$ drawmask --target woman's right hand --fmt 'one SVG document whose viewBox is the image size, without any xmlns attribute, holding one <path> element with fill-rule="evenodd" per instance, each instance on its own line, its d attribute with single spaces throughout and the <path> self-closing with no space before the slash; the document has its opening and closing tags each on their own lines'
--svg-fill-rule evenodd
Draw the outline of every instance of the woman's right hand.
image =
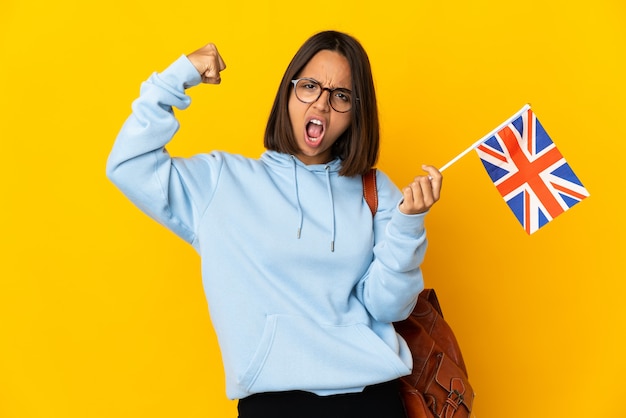
<svg viewBox="0 0 626 418">
<path fill-rule="evenodd" d="M 210 43 L 205 46 L 191 53 L 187 57 L 199 72 L 203 83 L 214 84 L 221 84 L 221 79 L 220 72 L 224 70 L 226 66 L 215 45 Z"/>
</svg>

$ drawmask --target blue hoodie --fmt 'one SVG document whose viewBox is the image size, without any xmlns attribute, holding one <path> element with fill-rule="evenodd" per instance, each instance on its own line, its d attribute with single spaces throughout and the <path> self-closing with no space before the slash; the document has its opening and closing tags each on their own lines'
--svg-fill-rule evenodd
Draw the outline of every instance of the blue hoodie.
<svg viewBox="0 0 626 418">
<path fill-rule="evenodd" d="M 133 112 L 121 130 L 108 159 L 107 174 L 123 193 L 146 213 L 191 244 L 201 256 L 203 284 L 214 328 L 217 334 L 225 367 L 227 396 L 234 400 L 262 391 L 304 390 L 323 395 L 361 391 L 367 385 L 388 381 L 410 373 L 413 361 L 405 341 L 395 333 L 392 322 L 404 319 L 410 313 L 424 284 L 420 268 L 426 246 L 423 215 L 403 215 L 398 208 L 402 195 L 384 173 L 377 171 L 379 206 L 374 219 L 363 197 L 361 177 L 339 176 L 340 159 L 321 165 L 305 165 L 293 156 L 267 150 L 258 160 L 217 151 L 188 158 L 172 158 L 164 148 L 179 128 L 172 108 L 186 109 L 191 102 L 184 89 L 200 83 L 200 75 L 184 55 L 161 73 L 155 73 L 142 85 L 140 97 L 133 102 Z"/>
</svg>

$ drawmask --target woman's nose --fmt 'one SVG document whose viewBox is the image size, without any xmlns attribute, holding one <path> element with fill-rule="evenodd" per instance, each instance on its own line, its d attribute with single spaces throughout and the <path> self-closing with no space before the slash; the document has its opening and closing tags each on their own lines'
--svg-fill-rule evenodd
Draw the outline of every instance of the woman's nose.
<svg viewBox="0 0 626 418">
<path fill-rule="evenodd" d="M 325 111 L 329 111 L 330 107 L 330 96 L 331 92 L 327 89 L 323 89 L 322 93 L 320 95 L 317 100 L 313 103 L 314 106 L 319 109 Z"/>
</svg>

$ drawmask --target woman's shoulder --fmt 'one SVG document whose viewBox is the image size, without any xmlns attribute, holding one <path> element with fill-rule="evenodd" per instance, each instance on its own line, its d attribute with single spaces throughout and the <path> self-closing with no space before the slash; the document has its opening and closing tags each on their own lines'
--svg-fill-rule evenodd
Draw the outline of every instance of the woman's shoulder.
<svg viewBox="0 0 626 418">
<path fill-rule="evenodd" d="M 253 174 L 261 169 L 261 165 L 258 159 L 247 157 L 243 155 L 217 150 L 203 153 L 198 153 L 190 157 L 174 157 L 173 162 L 178 171 L 186 173 L 194 177 L 203 178 L 213 178 L 217 181 L 220 177 L 225 175 L 240 176 L 249 173 Z"/>
<path fill-rule="evenodd" d="M 243 167 L 248 166 L 252 167 L 260 165 L 260 160 L 257 158 L 253 158 L 240 154 L 219 150 L 214 150 L 209 152 L 197 154 L 193 158 L 208 162 L 213 161 L 220 163 L 218 164 L 227 165 L 233 167 Z"/>
<path fill-rule="evenodd" d="M 376 180 L 378 188 L 383 187 L 395 187 L 395 185 L 392 180 L 387 173 L 382 170 L 378 168 L 376 168 Z"/>
<path fill-rule="evenodd" d="M 384 171 L 380 169 L 376 169 L 376 183 L 379 201 L 385 202 L 389 202 L 390 205 L 394 205 L 402 197 L 401 193 L 399 189 L 390 177 Z"/>
</svg>

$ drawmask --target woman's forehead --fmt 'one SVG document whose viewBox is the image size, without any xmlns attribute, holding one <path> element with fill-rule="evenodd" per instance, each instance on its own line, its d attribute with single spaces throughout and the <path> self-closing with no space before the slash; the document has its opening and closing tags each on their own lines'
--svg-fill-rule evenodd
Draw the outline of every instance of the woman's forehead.
<svg viewBox="0 0 626 418">
<path fill-rule="evenodd" d="M 323 85 L 329 87 L 340 87 L 349 88 L 351 85 L 351 70 L 347 59 L 342 55 L 337 52 L 328 50 L 322 50 L 315 54 L 304 67 L 298 77 L 304 77 L 311 78 L 319 82 Z"/>
</svg>

